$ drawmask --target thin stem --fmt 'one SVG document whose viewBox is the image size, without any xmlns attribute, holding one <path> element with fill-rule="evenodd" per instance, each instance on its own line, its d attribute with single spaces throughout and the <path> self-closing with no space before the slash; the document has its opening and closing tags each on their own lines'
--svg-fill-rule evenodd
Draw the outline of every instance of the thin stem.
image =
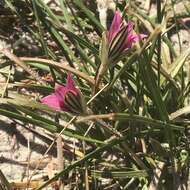
<svg viewBox="0 0 190 190">
<path fill-rule="evenodd" d="M 85 190 L 89 190 L 89 186 L 88 173 L 88 162 L 85 161 L 84 165 L 85 169 L 84 179 L 85 177 L 84 181 L 85 179 Z M 86 154 L 86 150 L 85 152 L 86 148 L 86 144 L 83 140 L 82 144 L 83 146 L 83 150 L 84 156 Z"/>
<path fill-rule="evenodd" d="M 157 56 L 158 66 L 158 87 L 160 87 L 160 78 L 161 62 L 161 33 L 158 34 L 157 45 L 157 50 L 158 58 Z M 157 0 L 157 20 L 158 24 L 160 24 L 162 20 L 161 9 L 161 0 Z"/>
<path fill-rule="evenodd" d="M 68 71 L 82 78 L 87 81 L 90 85 L 94 85 L 95 82 L 94 82 L 93 78 L 92 78 L 84 73 L 70 66 L 65 63 L 61 63 L 47 59 L 38 58 L 28 57 L 21 57 L 20 60 L 24 61 L 41 63 L 45 65 L 52 65 L 50 66 L 54 67 Z"/>
<path fill-rule="evenodd" d="M 116 120 L 123 121 L 128 121 L 139 122 L 139 123 L 151 125 L 155 127 L 162 128 L 166 127 L 166 125 L 171 128 L 169 129 L 175 130 L 184 131 L 185 128 L 181 126 L 168 123 L 167 123 L 163 121 L 154 119 L 141 116 L 133 114 L 121 113 L 107 113 L 109 114 L 92 115 L 87 116 L 85 117 L 81 117 L 76 121 L 77 123 L 89 121 L 87 120 L 95 120 L 106 119 L 112 121 L 118 121 Z"/>
<path fill-rule="evenodd" d="M 179 33 L 179 27 L 177 19 L 176 12 L 174 6 L 175 2 L 172 0 L 171 0 L 172 8 L 174 16 L 174 18 L 176 29 L 177 37 L 179 46 L 179 50 L 180 54 L 182 52 L 182 48 L 181 41 Z M 183 66 L 181 69 L 181 93 L 183 97 L 185 85 L 185 82 L 184 77 L 185 79 L 184 73 Z M 184 103 L 180 102 L 181 105 Z"/>
<path fill-rule="evenodd" d="M 64 170 L 64 158 L 63 151 L 63 147 L 62 143 L 63 141 L 61 136 L 58 136 L 57 139 L 57 157 L 58 165 L 58 169 L 60 172 Z M 63 176 L 60 176 L 59 181 L 59 190 L 64 190 L 64 181 Z"/>
<path fill-rule="evenodd" d="M 5 96 L 8 86 L 10 79 L 11 75 L 12 65 L 10 65 L 8 76 L 3 90 L 1 96 L 3 98 Z"/>
</svg>

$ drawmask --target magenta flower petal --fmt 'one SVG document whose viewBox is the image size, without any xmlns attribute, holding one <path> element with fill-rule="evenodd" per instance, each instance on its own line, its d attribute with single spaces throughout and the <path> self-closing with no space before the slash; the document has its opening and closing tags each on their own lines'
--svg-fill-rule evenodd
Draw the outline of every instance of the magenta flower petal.
<svg viewBox="0 0 190 190">
<path fill-rule="evenodd" d="M 50 95 L 49 95 L 41 99 L 41 101 L 42 103 L 47 105 L 52 108 L 57 110 L 61 110 L 61 108 L 60 99 L 54 94 Z"/>
<path fill-rule="evenodd" d="M 56 84 L 55 87 L 55 96 L 56 94 L 58 98 L 63 99 L 63 98 L 65 95 L 69 90 L 66 86 L 61 86 L 63 85 Z"/>
<path fill-rule="evenodd" d="M 66 86 L 61 86 L 63 85 L 56 84 L 55 89 L 55 93 L 57 96 L 62 98 L 62 100 L 64 96 L 65 98 L 65 94 L 70 91 L 71 91 L 76 95 L 78 94 L 78 90 L 75 86 L 75 84 L 71 74 L 68 74 L 66 84 Z"/>
<path fill-rule="evenodd" d="M 127 49 L 132 47 L 133 43 L 137 42 L 137 36 L 132 34 L 128 35 L 128 36 L 125 42 L 125 48 L 123 49 Z"/>
<path fill-rule="evenodd" d="M 137 34 L 139 35 L 134 34 L 134 29 L 133 31 L 134 25 L 134 23 L 129 21 L 128 23 L 124 23 L 126 22 L 122 20 L 121 12 L 117 11 L 116 12 L 113 19 L 107 38 L 109 46 L 108 56 L 110 60 L 113 60 L 117 58 L 115 57 L 118 57 L 127 50 L 131 48 L 133 44 L 146 37 L 148 37 L 144 34 Z"/>
<path fill-rule="evenodd" d="M 125 47 L 124 45 L 125 49 L 131 48 L 133 44 L 134 43 L 138 42 L 138 41 L 143 39 L 146 35 L 142 34 L 138 35 L 133 34 L 133 31 L 134 23 L 130 22 L 129 21 L 127 25 L 128 29 L 127 27 L 128 34 L 127 39 L 125 41 Z"/>
<path fill-rule="evenodd" d="M 78 93 L 78 90 L 75 86 L 75 84 L 71 74 L 69 73 L 67 77 L 67 79 L 66 88 L 73 91 L 73 92 Z"/>
<path fill-rule="evenodd" d="M 125 42 L 124 50 L 125 49 L 127 49 L 131 48 L 133 44 L 141 40 L 142 40 L 142 39 L 147 37 L 147 35 L 143 34 L 136 35 L 132 34 L 130 34 L 127 38 Z"/>
<path fill-rule="evenodd" d="M 120 30 L 120 26 L 122 22 L 122 20 L 121 13 L 118 11 L 116 11 L 111 25 L 108 33 L 108 42 L 110 43 L 111 41 L 114 37 L 116 33 Z"/>
<path fill-rule="evenodd" d="M 82 103 L 82 99 L 83 100 L 80 92 L 75 86 L 74 81 L 71 74 L 68 74 L 66 85 L 64 86 L 57 84 L 56 83 L 55 89 L 55 93 L 54 93 L 43 98 L 41 100 L 42 103 L 47 105 L 50 107 L 55 109 L 56 110 L 61 110 L 77 114 L 85 112 L 84 104 Z"/>
</svg>

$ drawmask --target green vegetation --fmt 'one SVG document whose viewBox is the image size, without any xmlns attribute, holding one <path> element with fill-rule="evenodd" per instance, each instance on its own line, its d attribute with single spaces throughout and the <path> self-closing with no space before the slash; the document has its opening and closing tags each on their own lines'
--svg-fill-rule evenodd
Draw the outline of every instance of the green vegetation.
<svg viewBox="0 0 190 190">
<path fill-rule="evenodd" d="M 121 13 L 124 22 L 133 21 L 136 34 L 146 34 L 146 38 L 140 39 L 129 48 L 124 49 L 122 45 L 129 33 L 125 33 L 124 29 L 118 35 L 114 42 L 108 43 L 108 30 L 100 23 L 95 2 L 79 0 L 57 0 L 54 6 L 42 0 L 21 0 L 17 1 L 5 0 L 3 7 L 14 18 L 13 23 L 32 39 L 32 43 L 38 48 L 36 52 L 28 46 L 23 52 L 20 44 L 22 40 L 9 40 L 8 36 L 1 37 L 0 48 L 1 58 L 0 73 L 6 79 L 1 84 L 0 114 L 24 124 L 30 124 L 48 131 L 55 139 L 52 144 L 62 135 L 62 142 L 66 138 L 73 138 L 78 142 L 76 146 L 84 154 L 80 157 L 76 156 L 70 163 L 66 162 L 63 168 L 53 177 L 35 189 L 40 190 L 56 181 L 64 175 L 64 185 L 70 184 L 73 189 L 164 189 L 190 189 L 189 182 L 189 137 L 189 111 L 190 74 L 189 61 L 190 47 L 184 49 L 180 33 L 181 29 L 190 31 L 189 27 L 186 21 L 190 21 L 190 7 L 187 0 L 155 1 L 146 1 L 152 5 L 153 13 L 140 7 L 136 1 L 128 0 L 116 3 L 116 7 Z M 61 110 L 57 111 L 41 103 L 40 99 L 53 93 L 56 84 L 65 85 L 68 73 L 72 73 L 75 84 L 80 91 L 87 104 L 86 113 L 77 115 Z M 75 96 L 71 93 L 67 100 L 70 104 Z M 176 35 L 177 47 L 171 38 Z M 107 17 L 112 21 L 114 12 Z"/>
</svg>

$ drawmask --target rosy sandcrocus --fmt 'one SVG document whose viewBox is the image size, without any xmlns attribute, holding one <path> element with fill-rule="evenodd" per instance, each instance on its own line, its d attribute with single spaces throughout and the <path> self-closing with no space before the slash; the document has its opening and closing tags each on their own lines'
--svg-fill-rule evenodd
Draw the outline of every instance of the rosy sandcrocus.
<svg viewBox="0 0 190 190">
<path fill-rule="evenodd" d="M 108 55 L 109 59 L 113 60 L 119 56 L 124 53 L 129 49 L 131 48 L 133 44 L 146 37 L 146 35 L 144 34 L 139 34 L 135 35 L 133 30 L 134 24 L 131 22 L 125 23 L 122 18 L 121 13 L 118 11 L 116 11 L 111 25 L 107 35 L 107 37 L 109 49 Z"/>
<path fill-rule="evenodd" d="M 85 104 L 83 100 L 82 94 L 81 94 L 80 90 L 75 87 L 75 84 L 71 74 L 68 74 L 66 84 L 65 86 L 57 84 L 56 84 L 54 93 L 45 97 L 41 99 L 41 102 L 58 111 L 62 110 L 63 111 L 69 112 L 75 114 L 81 114 L 85 113 Z"/>
<path fill-rule="evenodd" d="M 110 68 L 112 69 L 115 64 L 124 56 L 126 55 L 127 51 L 131 48 L 133 44 L 146 37 L 146 35 L 144 34 L 135 34 L 133 29 L 134 25 L 131 21 L 127 23 L 122 19 L 121 13 L 118 11 L 116 11 L 109 30 L 107 33 L 103 33 L 102 37 L 102 41 L 100 55 L 101 63 L 96 75 L 95 82 L 95 91 L 97 90 L 102 78 L 103 78 L 108 69 Z"/>
</svg>

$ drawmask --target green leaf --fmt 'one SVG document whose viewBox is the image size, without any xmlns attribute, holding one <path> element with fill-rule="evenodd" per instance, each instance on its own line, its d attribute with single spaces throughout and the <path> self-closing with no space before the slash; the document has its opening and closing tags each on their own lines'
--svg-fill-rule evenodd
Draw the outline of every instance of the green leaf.
<svg viewBox="0 0 190 190">
<path fill-rule="evenodd" d="M 92 176 L 96 178 L 134 178 L 134 177 L 136 178 L 147 177 L 148 175 L 146 170 L 126 171 L 122 169 L 118 170 L 120 171 L 108 170 L 107 169 L 104 171 L 92 170 L 91 173 Z"/>
<path fill-rule="evenodd" d="M 182 53 L 178 56 L 172 65 L 168 72 L 169 76 L 170 74 L 173 79 L 178 73 L 184 64 L 186 60 L 190 54 L 190 47 L 188 48 Z M 162 82 L 163 84 L 164 80 L 164 78 Z"/>
<path fill-rule="evenodd" d="M 87 120 L 93 120 L 94 118 L 98 118 L 107 119 L 115 121 L 131 121 L 135 123 L 140 123 L 145 125 L 146 127 L 147 125 L 154 128 L 155 127 L 163 129 L 164 128 L 169 128 L 173 130 L 178 130 L 183 132 L 185 129 L 185 127 L 183 126 L 171 124 L 164 121 L 154 119 L 138 115 L 125 113 L 112 113 L 110 114 L 92 115 L 84 117 L 82 117 L 76 121 L 79 122 L 85 122 Z M 139 127 L 142 127 L 142 125 L 139 125 Z"/>
</svg>

